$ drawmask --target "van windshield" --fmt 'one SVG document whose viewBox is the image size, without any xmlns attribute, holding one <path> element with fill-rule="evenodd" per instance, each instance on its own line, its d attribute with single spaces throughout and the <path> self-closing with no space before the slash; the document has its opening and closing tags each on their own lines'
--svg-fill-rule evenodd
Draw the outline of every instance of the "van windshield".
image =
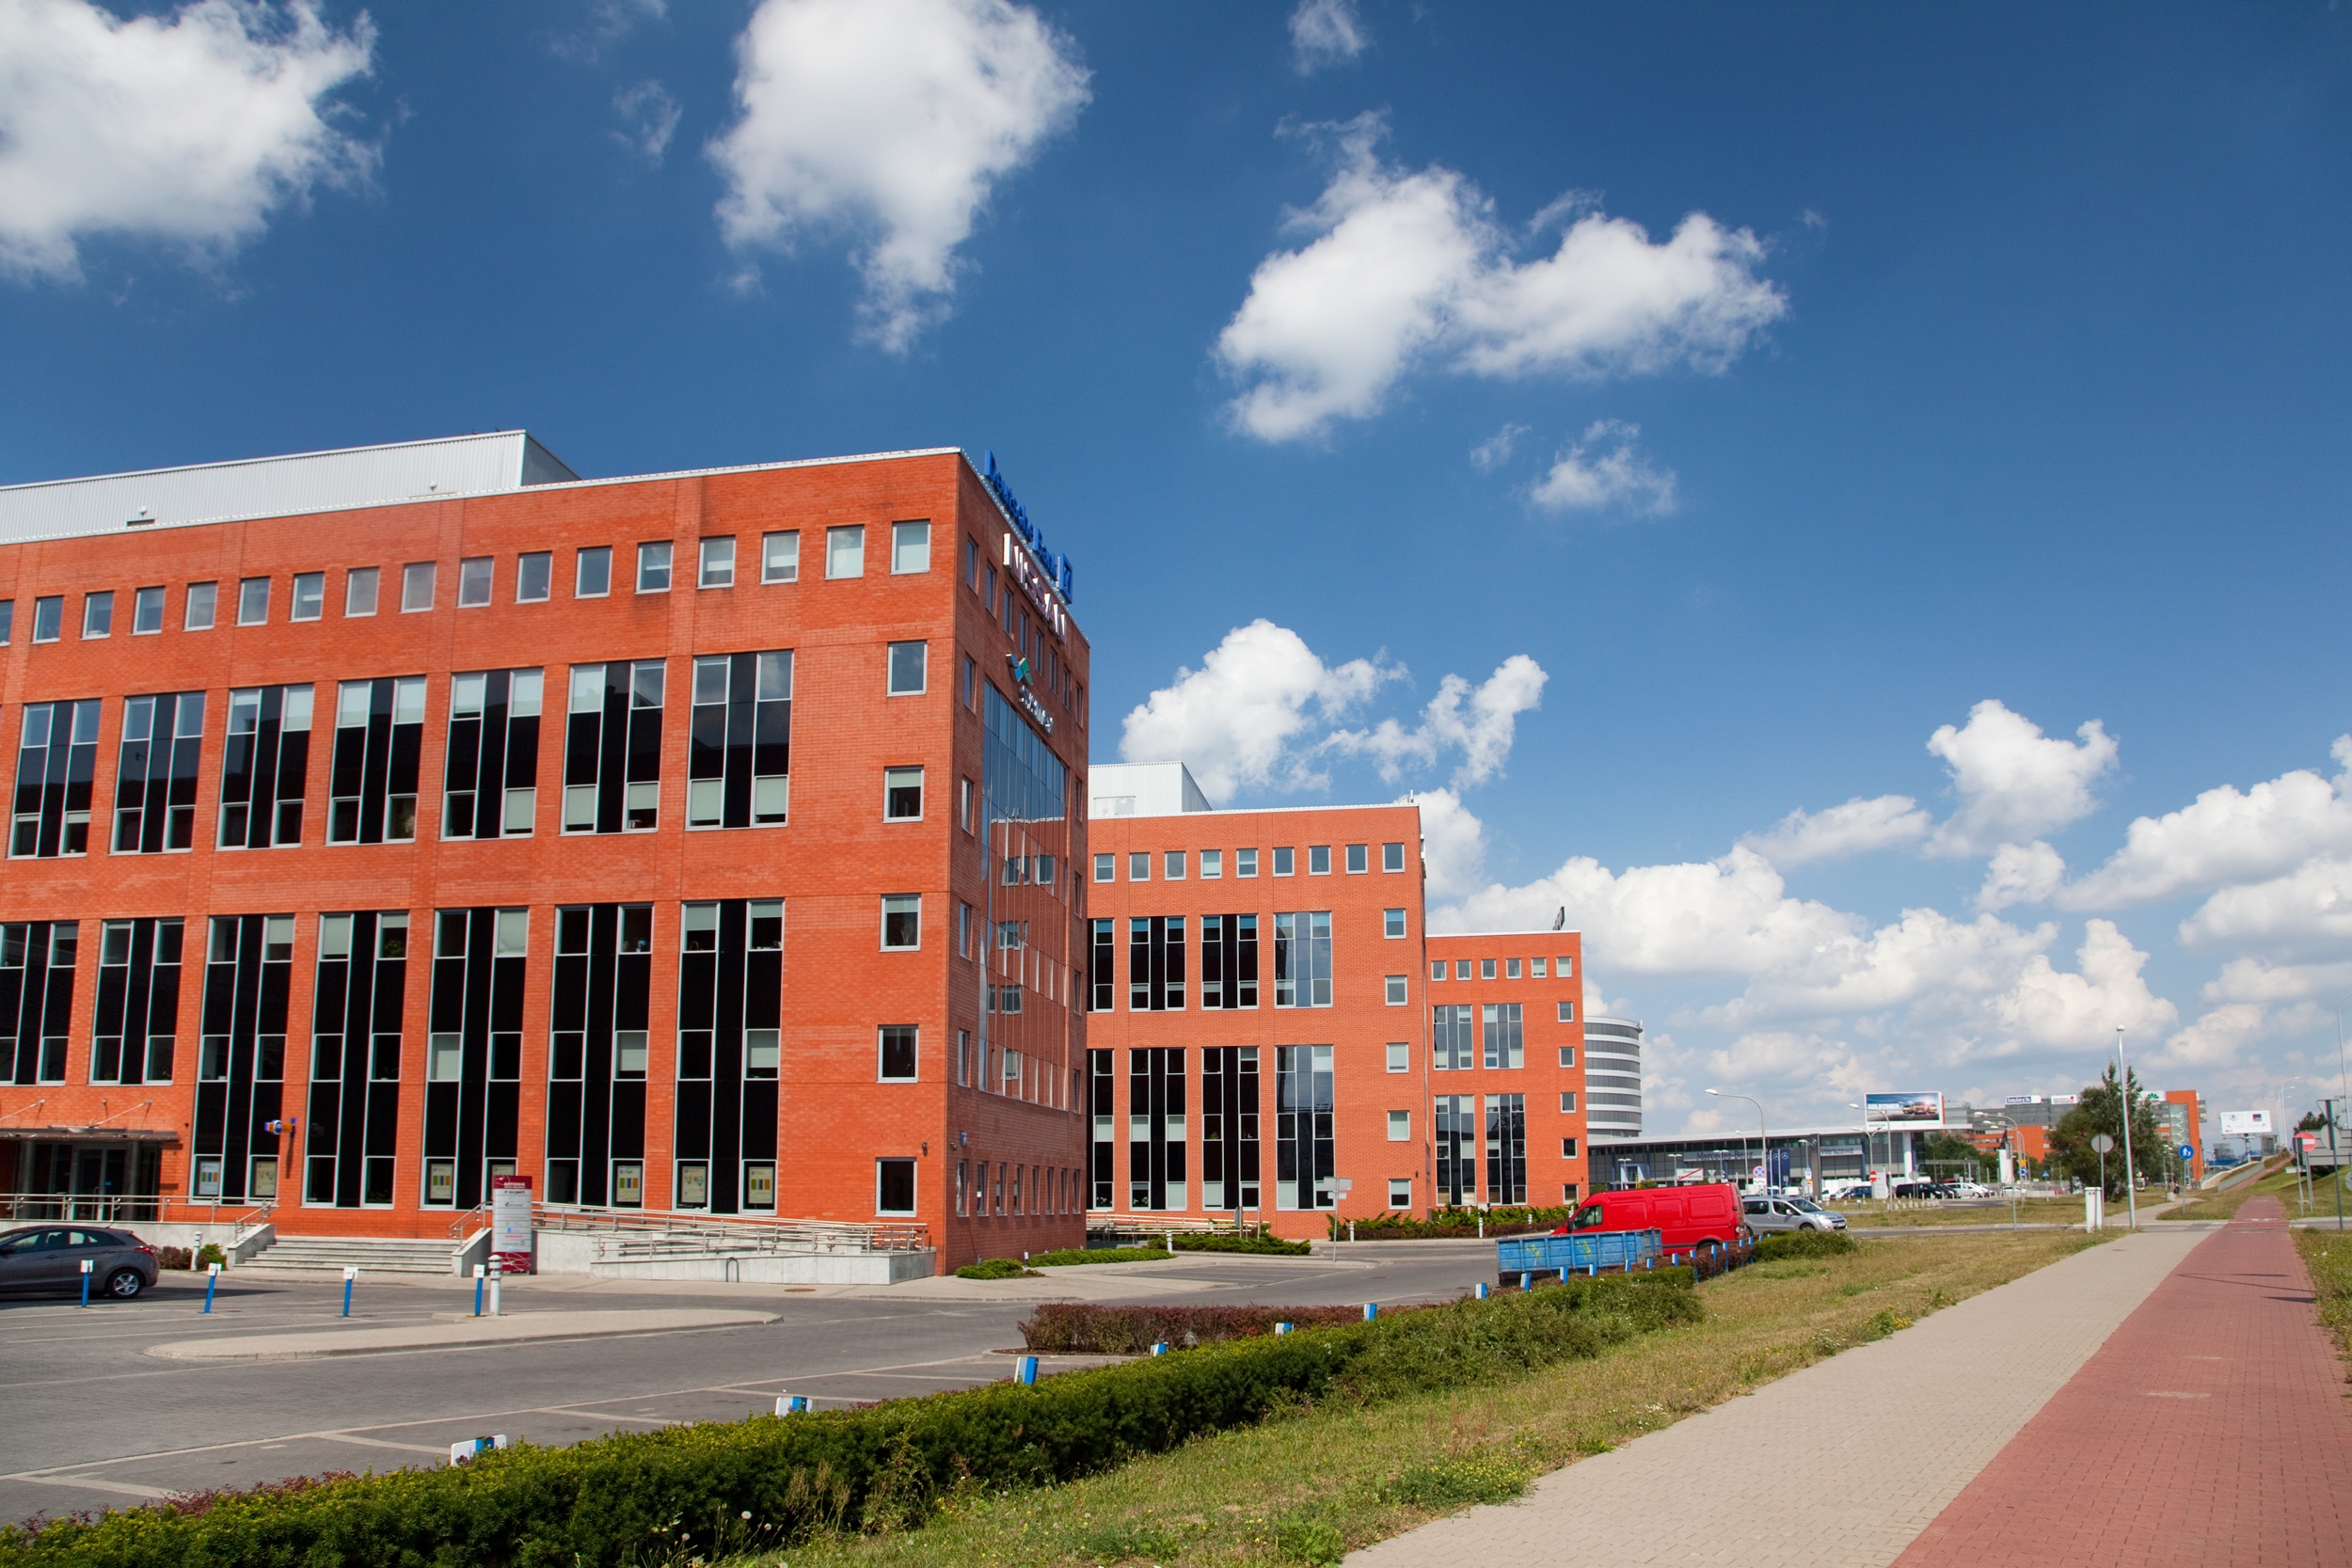
<svg viewBox="0 0 2352 1568">
<path fill-rule="evenodd" d="M 1571 1222 L 1570 1228 L 1576 1231 L 1602 1228 L 1604 1221 L 1604 1211 L 1599 1204 L 1589 1204 L 1577 1212 Z"/>
</svg>

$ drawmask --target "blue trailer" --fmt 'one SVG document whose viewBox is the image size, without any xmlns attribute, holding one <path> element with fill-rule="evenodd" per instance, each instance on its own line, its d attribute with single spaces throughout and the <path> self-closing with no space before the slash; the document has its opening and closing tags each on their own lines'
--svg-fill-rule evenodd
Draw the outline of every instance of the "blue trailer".
<svg viewBox="0 0 2352 1568">
<path fill-rule="evenodd" d="M 1505 1284 L 1517 1283 L 1520 1275 L 1561 1277 L 1561 1270 L 1581 1274 L 1642 1270 L 1663 1263 L 1661 1229 L 1647 1229 L 1521 1237 L 1498 1242 L 1498 1277 Z"/>
</svg>

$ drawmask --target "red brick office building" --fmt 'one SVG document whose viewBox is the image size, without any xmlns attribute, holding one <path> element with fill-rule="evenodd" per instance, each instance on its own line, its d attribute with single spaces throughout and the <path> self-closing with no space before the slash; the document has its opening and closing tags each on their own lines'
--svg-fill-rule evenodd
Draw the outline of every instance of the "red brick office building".
<svg viewBox="0 0 2352 1568">
<path fill-rule="evenodd" d="M 0 899 L 0 1195 L 27 1213 L 54 1196 L 107 1199 L 126 1217 L 196 1221 L 274 1204 L 280 1234 L 442 1236 L 502 1172 L 530 1175 L 553 1204 L 924 1224 L 944 1262 L 1080 1241 L 1086 1200 L 1082 994 L 1088 643 L 1069 611 L 1069 570 L 1030 530 L 1009 490 L 952 450 L 584 482 L 520 434 L 0 490 L 0 726 L 20 737 Z"/>
</svg>

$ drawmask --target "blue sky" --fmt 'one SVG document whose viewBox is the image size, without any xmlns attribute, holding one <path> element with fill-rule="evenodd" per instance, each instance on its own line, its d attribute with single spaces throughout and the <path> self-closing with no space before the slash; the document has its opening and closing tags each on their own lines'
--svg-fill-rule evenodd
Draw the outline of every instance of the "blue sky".
<svg viewBox="0 0 2352 1568">
<path fill-rule="evenodd" d="M 1708 1084 L 1764 1094 L 1782 1120 L 1833 1119 L 1867 1087 L 1996 1095 L 2078 1087 L 2122 1024 L 2154 1082 L 2294 1114 L 2335 1075 L 2333 999 L 2351 990 L 2352 839 L 2344 614 L 2352 23 L 2329 8 L 1111 6 L 935 0 L 549 0 L 501 8 L 213 5 L 101 12 L 81 0 L 0 0 L 0 483 L 521 424 L 593 475 L 904 447 L 990 447 L 1077 575 L 1077 612 L 1094 641 L 1096 757 L 1182 752 L 1232 804 L 1425 796 L 1443 920 L 1546 925 L 1562 906 L 1588 935 L 1589 1000 L 1651 1024 L 1654 1127 L 1706 1126 Z"/>
</svg>

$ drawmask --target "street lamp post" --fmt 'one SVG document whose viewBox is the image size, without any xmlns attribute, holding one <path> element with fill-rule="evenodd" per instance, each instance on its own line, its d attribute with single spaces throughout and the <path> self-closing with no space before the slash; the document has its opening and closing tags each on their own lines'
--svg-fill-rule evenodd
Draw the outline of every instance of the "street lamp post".
<svg viewBox="0 0 2352 1568">
<path fill-rule="evenodd" d="M 1759 1142 L 1760 1155 L 1759 1164 L 1764 1173 L 1762 1184 L 1764 1196 L 1769 1199 L 1771 1184 L 1771 1171 L 1768 1134 L 1766 1128 L 1764 1105 L 1755 1097 L 1710 1088 L 1706 1091 L 1711 1096 L 1743 1099 L 1757 1107 L 1759 1117 Z"/>
<path fill-rule="evenodd" d="M 2335 1016 L 2340 1071 L 2340 1091 L 2345 1100 L 2328 1102 L 2328 1120 L 2331 1163 L 2331 1184 L 2334 1189 L 2339 1231 L 2344 1228 L 2343 1196 L 2345 1172 L 2339 1150 L 2339 1134 L 2333 1104 L 2352 1101 L 2352 1078 L 2346 1077 L 2344 1029 L 2344 1011 L 2346 1001 L 2352 998 L 2340 998 L 2332 1005 Z"/>
<path fill-rule="evenodd" d="M 2131 1100 L 2130 1085 L 2131 1081 L 2123 1052 L 2124 1028 L 2119 1026 L 2116 1030 L 2116 1050 L 2120 1075 L 2119 1089 L 2122 1101 L 2122 1124 L 2128 1215 L 2130 1227 L 2137 1229 L 2136 1189 L 2130 1125 L 2135 1108 Z"/>
</svg>

